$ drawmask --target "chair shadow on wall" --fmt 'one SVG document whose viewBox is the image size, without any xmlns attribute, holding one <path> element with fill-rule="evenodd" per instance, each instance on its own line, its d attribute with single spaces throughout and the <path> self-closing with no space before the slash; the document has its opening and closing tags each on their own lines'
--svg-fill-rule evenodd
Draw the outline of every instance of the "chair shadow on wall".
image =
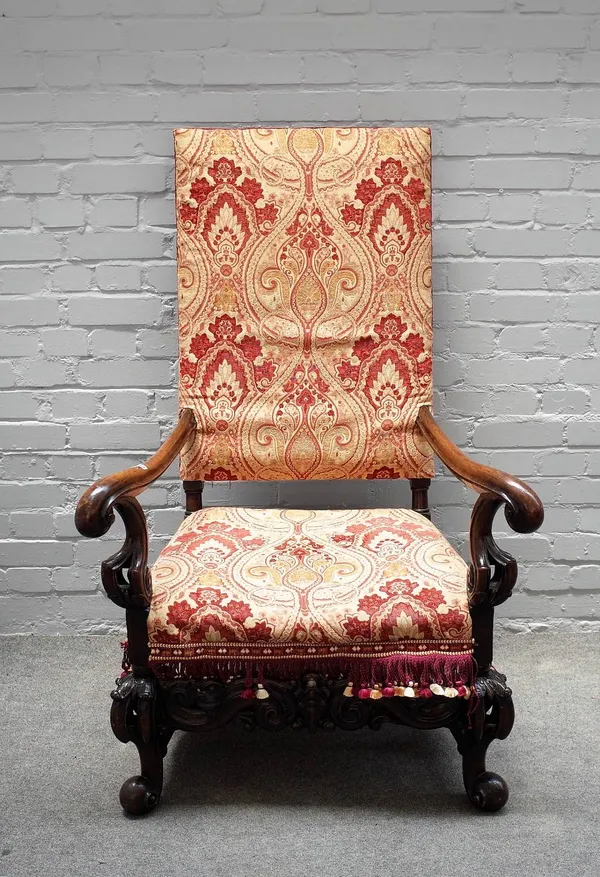
<svg viewBox="0 0 600 877">
<path fill-rule="evenodd" d="M 165 765 L 165 806 L 174 808 L 214 806 L 249 805 L 292 807 L 354 808 L 359 806 L 432 815 L 439 812 L 441 797 L 446 805 L 465 812 L 470 806 L 462 791 L 456 746 L 447 730 L 439 729 L 426 733 L 403 726 L 384 726 L 375 735 L 367 729 L 345 734 L 341 732 L 320 732 L 318 746 L 313 745 L 314 739 L 306 733 L 289 729 L 273 733 L 252 731 L 230 726 L 228 730 L 215 731 L 200 735 L 177 732 L 170 745 Z"/>
</svg>

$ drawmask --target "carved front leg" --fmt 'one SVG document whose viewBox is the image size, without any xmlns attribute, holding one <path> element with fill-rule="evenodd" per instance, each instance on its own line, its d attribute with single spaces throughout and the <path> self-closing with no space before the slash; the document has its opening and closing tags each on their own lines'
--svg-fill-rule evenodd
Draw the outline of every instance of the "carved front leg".
<svg viewBox="0 0 600 877">
<path fill-rule="evenodd" d="M 500 776 L 487 770 L 485 761 L 487 748 L 494 739 L 505 739 L 511 731 L 514 720 L 514 709 L 511 690 L 506 684 L 506 677 L 495 669 L 491 668 L 476 680 L 477 700 L 470 716 L 463 712 L 451 729 L 463 759 L 463 778 L 466 791 L 471 802 L 480 809 L 488 811 L 496 811 L 502 808 L 508 799 L 509 791 L 505 780 Z"/>
<path fill-rule="evenodd" d="M 158 687 L 153 676 L 137 676 L 133 673 L 129 673 L 117 681 L 117 687 L 112 693 L 111 723 L 114 733 L 121 742 L 133 742 L 138 749 L 141 765 L 141 774 L 130 777 L 123 785 L 120 791 L 120 801 L 125 811 L 131 815 L 142 815 L 153 809 L 159 801 L 162 789 L 163 777 L 163 759 L 171 732 L 162 724 Z"/>
</svg>

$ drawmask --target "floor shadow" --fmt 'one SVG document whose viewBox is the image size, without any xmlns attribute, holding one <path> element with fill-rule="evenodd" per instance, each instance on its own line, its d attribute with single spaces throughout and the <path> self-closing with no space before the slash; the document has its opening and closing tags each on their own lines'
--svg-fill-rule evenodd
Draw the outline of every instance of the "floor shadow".
<svg viewBox="0 0 600 877">
<path fill-rule="evenodd" d="M 463 809 L 467 805 L 461 781 L 461 760 L 448 730 L 418 731 L 405 727 L 385 726 L 379 731 L 321 732 L 311 735 L 304 731 L 246 731 L 235 726 L 207 734 L 177 733 L 171 742 L 166 764 L 164 803 L 169 807 L 242 804 L 295 808 L 318 804 L 328 808 L 379 807 L 395 810 L 403 809 L 424 814 L 438 812 L 441 803 Z"/>
</svg>

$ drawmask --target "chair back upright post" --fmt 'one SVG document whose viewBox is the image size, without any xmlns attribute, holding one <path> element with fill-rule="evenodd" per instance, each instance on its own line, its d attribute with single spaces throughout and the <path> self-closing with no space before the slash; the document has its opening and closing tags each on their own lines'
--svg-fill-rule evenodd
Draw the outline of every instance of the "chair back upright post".
<svg viewBox="0 0 600 877">
<path fill-rule="evenodd" d="M 183 480 L 183 486 L 185 494 L 185 515 L 186 517 L 203 508 L 202 502 L 202 498 L 204 483 L 203 481 Z"/>
<path fill-rule="evenodd" d="M 429 507 L 428 492 L 431 483 L 431 479 L 427 478 L 413 478 L 409 479 L 412 496 L 412 510 L 420 513 L 431 521 L 431 512 Z"/>
</svg>

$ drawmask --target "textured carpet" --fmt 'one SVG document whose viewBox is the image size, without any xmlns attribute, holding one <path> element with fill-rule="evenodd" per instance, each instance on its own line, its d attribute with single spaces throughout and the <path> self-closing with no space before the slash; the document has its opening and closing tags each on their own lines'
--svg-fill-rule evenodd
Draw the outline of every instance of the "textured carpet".
<svg viewBox="0 0 600 877">
<path fill-rule="evenodd" d="M 138 771 L 137 751 L 116 741 L 108 725 L 109 694 L 119 659 L 118 641 L 111 637 L 49 638 L 0 638 L 1 681 L 0 754 L 0 877 L 20 875 L 143 877 L 222 877 L 356 877 L 485 875 L 489 877 L 598 876 L 600 841 L 600 643 L 597 635 L 556 634 L 502 637 L 497 647 L 497 664 L 507 673 L 515 694 L 517 720 L 509 740 L 491 744 L 487 766 L 507 778 L 512 796 L 500 814 L 480 814 L 468 804 L 461 785 L 459 757 L 449 731 L 419 732 L 397 727 L 351 733 L 249 733 L 232 728 L 208 736 L 176 734 L 170 744 L 162 803 L 150 816 L 136 820 L 123 816 L 116 796 L 123 779 Z"/>
</svg>

